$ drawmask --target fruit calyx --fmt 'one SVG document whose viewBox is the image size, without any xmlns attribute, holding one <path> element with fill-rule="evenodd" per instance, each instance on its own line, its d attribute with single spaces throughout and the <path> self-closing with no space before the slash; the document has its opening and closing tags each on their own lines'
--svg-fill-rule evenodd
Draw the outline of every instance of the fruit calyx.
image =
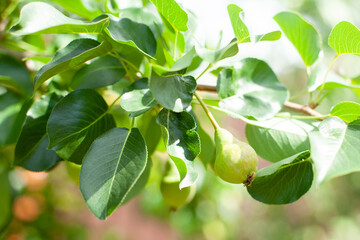
<svg viewBox="0 0 360 240">
<path fill-rule="evenodd" d="M 247 179 L 244 183 L 245 186 L 247 187 L 251 187 L 251 185 L 254 179 L 255 179 L 255 174 L 256 176 L 255 172 L 252 172 L 251 174 L 247 176 Z"/>
</svg>

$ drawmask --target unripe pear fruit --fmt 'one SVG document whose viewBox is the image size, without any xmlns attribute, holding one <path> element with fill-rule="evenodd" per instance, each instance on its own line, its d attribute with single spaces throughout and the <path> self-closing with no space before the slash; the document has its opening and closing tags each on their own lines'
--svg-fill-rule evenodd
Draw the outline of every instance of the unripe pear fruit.
<svg viewBox="0 0 360 240">
<path fill-rule="evenodd" d="M 224 129 L 220 128 L 215 130 L 216 157 L 214 165 L 214 170 L 217 175 L 222 179 L 227 182 L 232 183 L 243 183 L 249 187 L 254 178 L 257 171 L 258 159 L 257 155 L 253 148 L 248 144 L 244 142 L 240 141 L 233 137 L 231 133 Z"/>
<path fill-rule="evenodd" d="M 164 200 L 167 205 L 173 210 L 175 210 L 191 201 L 194 196 L 195 192 L 195 185 L 194 185 L 180 189 L 179 185 L 180 183 L 180 179 L 179 174 L 172 169 L 172 170 L 166 172 L 166 173 L 161 182 L 160 189 Z"/>
</svg>

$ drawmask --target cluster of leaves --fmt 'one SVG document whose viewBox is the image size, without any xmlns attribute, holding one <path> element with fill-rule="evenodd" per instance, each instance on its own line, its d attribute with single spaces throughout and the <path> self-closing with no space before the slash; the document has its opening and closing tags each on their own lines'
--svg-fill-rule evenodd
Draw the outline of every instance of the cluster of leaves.
<svg viewBox="0 0 360 240">
<path fill-rule="evenodd" d="M 334 177 L 360 170 L 360 155 L 356 145 L 360 140 L 360 104 L 353 102 L 342 102 L 333 107 L 329 115 L 313 116 L 303 116 L 281 113 L 289 98 L 288 90 L 279 80 L 268 64 L 260 59 L 247 58 L 232 67 L 222 67 L 221 60 L 238 55 L 238 44 L 244 44 L 278 40 L 281 36 L 280 30 L 252 37 L 242 18 L 244 11 L 233 3 L 227 7 L 235 37 L 226 47 L 210 50 L 195 44 L 193 37 L 193 29 L 187 29 L 191 18 L 174 0 L 159 0 L 143 1 L 144 7 L 119 9 L 115 1 L 106 1 L 104 6 L 89 9 L 81 0 L 73 1 L 54 1 L 71 14 L 67 16 L 53 6 L 42 2 L 32 2 L 22 7 L 18 23 L 8 22 L 12 27 L 3 37 L 1 44 L 10 49 L 36 53 L 24 60 L 43 66 L 37 71 L 32 84 L 29 71 L 24 64 L 7 53 L 0 53 L 0 146 L 16 144 L 13 165 L 33 171 L 49 170 L 59 162 L 65 160 L 81 165 L 80 189 L 87 204 L 96 217 L 104 219 L 118 207 L 136 195 L 145 186 L 151 167 L 151 157 L 162 137 L 169 156 L 177 167 L 181 180 L 179 188 L 184 188 L 193 185 L 198 177 L 193 161 L 199 156 L 205 164 L 211 162 L 211 154 L 200 154 L 201 149 L 213 148 L 212 143 L 202 129 L 191 106 L 202 101 L 197 92 L 197 79 L 210 70 L 218 76 L 216 89 L 219 100 L 208 102 L 208 107 L 221 111 L 246 122 L 246 138 L 260 157 L 274 163 L 260 170 L 248 191 L 251 196 L 259 201 L 270 204 L 286 204 L 297 200 L 310 189 L 316 174 L 316 182 L 320 183 Z M 338 87 L 357 88 L 360 86 L 343 80 L 325 81 L 330 69 L 324 71 L 319 56 L 322 49 L 321 37 L 315 27 L 296 13 L 282 12 L 273 17 L 284 34 L 297 50 L 304 62 L 308 76 L 308 94 L 318 96 L 308 102 L 314 107 L 322 101 L 327 91 Z M 337 56 L 344 54 L 360 55 L 360 31 L 349 22 L 341 22 L 335 26 L 329 37 L 329 46 L 335 50 Z M 45 39 L 51 39 L 48 34 L 68 34 L 73 40 L 55 53 L 52 58 L 38 57 L 45 53 L 41 49 Z M 120 108 L 126 111 L 128 115 L 121 114 L 117 103 L 120 98 Z"/>
</svg>

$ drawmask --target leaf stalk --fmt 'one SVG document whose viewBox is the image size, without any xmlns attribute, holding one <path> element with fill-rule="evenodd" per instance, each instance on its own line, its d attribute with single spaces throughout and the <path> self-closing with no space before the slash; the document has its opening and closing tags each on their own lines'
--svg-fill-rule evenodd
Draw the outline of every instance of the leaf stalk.
<svg viewBox="0 0 360 240">
<path fill-rule="evenodd" d="M 219 124 L 217 122 L 212 114 L 209 110 L 206 105 L 202 99 L 198 94 L 196 91 L 194 94 L 197 99 L 200 103 L 200 104 L 207 115 L 212 124 L 215 129 L 215 130 L 220 128 Z"/>
</svg>

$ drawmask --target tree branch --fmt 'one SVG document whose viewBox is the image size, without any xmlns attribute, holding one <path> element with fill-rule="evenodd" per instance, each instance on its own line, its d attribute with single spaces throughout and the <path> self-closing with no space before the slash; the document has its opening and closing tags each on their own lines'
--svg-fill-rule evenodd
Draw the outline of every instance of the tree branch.
<svg viewBox="0 0 360 240">
<path fill-rule="evenodd" d="M 318 112 L 314 110 L 309 106 L 297 104 L 298 103 L 289 102 L 285 102 L 284 107 L 290 110 L 291 110 L 302 113 L 303 114 L 311 116 L 319 117 L 324 116 Z M 215 86 L 202 85 L 198 85 L 197 88 L 197 90 L 202 91 L 217 92 L 217 90 Z"/>
<path fill-rule="evenodd" d="M 217 92 L 216 86 L 202 85 L 197 85 L 197 89 L 196 90 L 202 91 Z"/>
<path fill-rule="evenodd" d="M 318 112 L 314 110 L 309 106 L 297 104 L 298 103 L 289 102 L 285 102 L 284 107 L 288 109 L 302 113 L 306 115 L 318 117 L 324 116 Z"/>
</svg>

